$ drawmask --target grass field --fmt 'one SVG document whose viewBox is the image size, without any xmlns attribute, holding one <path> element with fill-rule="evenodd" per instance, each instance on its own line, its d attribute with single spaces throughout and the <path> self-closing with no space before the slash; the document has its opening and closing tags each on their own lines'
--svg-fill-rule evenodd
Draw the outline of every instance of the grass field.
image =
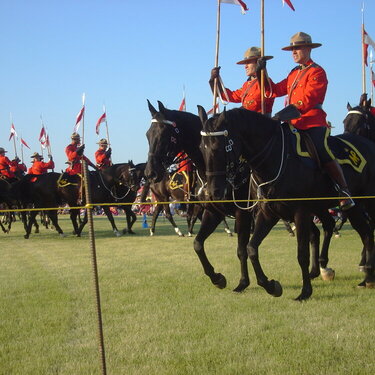
<svg viewBox="0 0 375 375">
<path fill-rule="evenodd" d="M 334 282 L 313 281 L 314 294 L 308 302 L 300 303 L 293 300 L 300 292 L 301 276 L 296 257 L 296 243 L 279 224 L 261 246 L 261 260 L 268 276 L 281 282 L 284 292 L 280 298 L 271 297 L 257 285 L 250 265 L 251 286 L 241 295 L 232 292 L 239 279 L 239 263 L 236 256 L 236 237 L 228 237 L 220 227 L 206 242 L 207 253 L 216 270 L 226 276 L 229 286 L 223 290 L 216 289 L 205 275 L 194 252 L 192 238 L 178 238 L 168 223 L 160 219 L 155 236 L 151 238 L 139 219 L 134 227 L 138 235 L 115 238 L 106 219 L 96 216 L 95 226 L 105 344 L 108 374 L 219 374 L 374 374 L 375 290 L 358 290 L 355 285 L 363 279 L 357 268 L 360 256 L 361 242 L 349 226 L 343 228 L 342 237 L 331 240 L 330 265 L 337 271 Z M 1 267 L 0 278 L 0 375 L 48 374 L 81 375 L 101 373 L 97 334 L 97 324 L 88 233 L 79 238 L 71 236 L 60 238 L 56 233 L 43 228 L 40 234 L 33 234 L 29 240 L 23 240 L 21 224 L 16 223 L 9 235 L 0 234 Z M 71 226 L 66 217 L 61 220 L 65 233 L 71 233 Z M 187 226 L 178 218 L 185 233 Z"/>
</svg>

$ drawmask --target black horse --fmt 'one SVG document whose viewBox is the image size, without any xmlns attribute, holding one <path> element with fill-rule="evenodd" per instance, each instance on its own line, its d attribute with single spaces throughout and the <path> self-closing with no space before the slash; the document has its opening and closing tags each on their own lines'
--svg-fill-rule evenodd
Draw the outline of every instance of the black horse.
<svg viewBox="0 0 375 375">
<path fill-rule="evenodd" d="M 358 106 L 352 107 L 348 102 L 347 106 L 348 112 L 343 122 L 344 124 L 344 133 L 350 133 L 360 135 L 369 139 L 375 143 L 375 116 L 371 112 L 371 99 L 367 100 L 366 94 L 363 94 L 360 99 L 360 102 Z"/>
<path fill-rule="evenodd" d="M 254 233 L 247 248 L 257 279 L 258 285 L 262 286 L 270 295 L 279 296 L 283 293 L 279 281 L 269 280 L 261 268 L 258 252 L 259 246 L 280 218 L 294 222 L 297 228 L 297 247 L 298 261 L 302 271 L 303 287 L 297 300 L 306 300 L 312 295 L 312 287 L 309 275 L 309 240 L 311 216 L 325 211 L 337 205 L 336 199 L 319 200 L 319 198 L 337 196 L 334 185 L 327 175 L 317 168 L 305 163 L 294 151 L 291 140 L 294 136 L 288 127 L 257 113 L 243 109 L 235 109 L 226 111 L 208 120 L 203 108 L 200 108 L 200 115 L 204 125 L 204 129 L 201 148 L 203 152 L 207 169 L 208 188 L 212 199 L 225 199 L 228 183 L 234 179 L 237 172 L 239 155 L 243 156 L 251 166 L 254 178 L 257 183 L 259 198 L 276 199 L 276 201 L 260 202 L 260 210 L 256 218 Z M 375 149 L 370 141 L 356 135 L 346 134 L 338 137 L 331 137 L 330 141 L 335 142 L 338 148 L 347 150 L 350 142 L 357 151 L 355 162 L 360 162 L 357 171 L 347 164 L 342 165 L 350 189 L 355 196 L 372 196 L 375 191 Z M 375 287 L 374 265 L 375 261 L 373 245 L 374 241 L 373 232 L 360 205 L 357 205 L 347 212 L 352 225 L 358 232 L 366 249 L 366 276 L 360 286 Z M 372 218 L 375 214 L 375 202 L 369 199 L 364 202 L 367 212 Z"/>
<path fill-rule="evenodd" d="M 101 206 L 112 226 L 113 231 L 117 237 L 126 233 L 135 234 L 132 227 L 136 220 L 136 216 L 132 209 L 132 204 L 136 199 L 137 194 L 144 172 L 144 163 L 135 165 L 131 160 L 127 163 L 115 164 L 101 171 L 94 171 L 90 172 L 91 199 L 91 203 L 96 204 L 102 203 L 107 204 Z M 117 229 L 112 213 L 110 209 L 109 203 L 115 203 L 112 205 L 123 209 L 125 213 L 127 222 L 127 229 L 124 228 L 121 232 Z M 87 211 L 77 232 L 79 236 L 87 222 Z"/>
</svg>

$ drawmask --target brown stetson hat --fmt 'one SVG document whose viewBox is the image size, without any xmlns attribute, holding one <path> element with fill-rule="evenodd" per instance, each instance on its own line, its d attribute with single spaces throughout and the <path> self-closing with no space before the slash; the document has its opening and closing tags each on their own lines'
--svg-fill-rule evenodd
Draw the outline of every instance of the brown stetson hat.
<svg viewBox="0 0 375 375">
<path fill-rule="evenodd" d="M 103 138 L 104 139 L 100 139 L 100 141 L 96 144 L 103 145 L 108 145 L 108 141 L 107 140 Z"/>
<path fill-rule="evenodd" d="M 0 153 L 6 153 L 9 152 L 4 149 L 5 148 L 0 147 Z"/>
<path fill-rule="evenodd" d="M 243 64 L 247 64 L 255 60 L 258 60 L 261 56 L 261 49 L 258 47 L 251 47 L 245 51 L 244 55 L 244 59 L 236 63 L 243 65 Z M 266 60 L 272 59 L 274 57 L 272 56 L 264 56 L 263 58 Z"/>
<path fill-rule="evenodd" d="M 72 141 L 74 139 L 80 139 L 80 135 L 78 133 L 74 132 L 73 132 L 71 136 Z"/>
<path fill-rule="evenodd" d="M 31 157 L 32 158 L 38 158 L 43 159 L 43 155 L 42 157 L 39 153 L 36 152 L 35 151 Z"/>
<path fill-rule="evenodd" d="M 291 37 L 290 45 L 283 48 L 282 49 L 282 50 L 289 51 L 293 49 L 295 47 L 304 46 L 312 48 L 316 48 L 321 46 L 323 44 L 317 43 L 312 43 L 312 41 L 311 36 L 303 32 L 298 32 Z"/>
</svg>

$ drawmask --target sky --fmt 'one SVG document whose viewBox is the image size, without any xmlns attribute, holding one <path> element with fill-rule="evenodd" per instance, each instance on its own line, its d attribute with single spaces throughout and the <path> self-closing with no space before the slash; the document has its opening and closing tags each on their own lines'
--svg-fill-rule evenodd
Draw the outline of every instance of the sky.
<svg viewBox="0 0 375 375">
<path fill-rule="evenodd" d="M 31 149 L 24 148 L 24 162 L 30 166 L 33 151 L 40 152 L 39 135 L 42 117 L 49 134 L 57 172 L 66 168 L 64 150 L 70 139 L 77 115 L 82 106 L 82 96 L 85 92 L 85 120 L 78 132 L 84 131 L 85 153 L 93 162 L 98 140 L 107 136 L 103 123 L 98 137 L 95 132 L 95 124 L 106 107 L 113 162 L 118 163 L 132 160 L 137 164 L 147 160 L 148 144 L 145 134 L 151 123 L 151 117 L 147 104 L 147 98 L 157 108 L 158 99 L 169 109 L 178 109 L 185 89 L 187 111 L 197 114 L 198 103 L 208 110 L 212 107 L 212 95 L 208 82 L 215 59 L 217 27 L 217 0 L 9 0 L 0 0 L 0 43 L 2 47 L 0 101 L 0 146 L 6 149 L 11 160 L 14 156 L 13 142 L 8 142 L 12 120 L 18 134 L 27 142 Z M 326 70 L 329 82 L 324 108 L 333 127 L 332 134 L 342 134 L 347 102 L 357 106 L 362 90 L 362 63 L 361 48 L 362 6 L 364 2 L 364 25 L 369 36 L 375 41 L 375 4 L 375 0 L 292 0 L 295 12 L 279 0 L 264 0 L 265 54 L 275 56 L 267 64 L 268 73 L 275 83 L 284 79 L 295 65 L 290 52 L 282 51 L 282 47 L 289 45 L 291 36 L 300 30 L 310 34 L 313 42 L 322 43 L 322 47 L 312 50 L 312 59 Z M 245 15 L 241 14 L 239 5 L 221 4 L 219 59 L 222 79 L 227 88 L 236 89 L 241 87 L 246 78 L 243 65 L 236 64 L 249 46 L 260 46 L 260 0 L 244 0 L 250 10 Z M 284 97 L 275 100 L 274 113 L 284 107 Z M 370 78 L 367 70 L 366 91 L 370 93 Z M 17 155 L 21 156 L 20 146 L 17 142 Z M 228 110 L 240 104 L 228 104 Z"/>
</svg>

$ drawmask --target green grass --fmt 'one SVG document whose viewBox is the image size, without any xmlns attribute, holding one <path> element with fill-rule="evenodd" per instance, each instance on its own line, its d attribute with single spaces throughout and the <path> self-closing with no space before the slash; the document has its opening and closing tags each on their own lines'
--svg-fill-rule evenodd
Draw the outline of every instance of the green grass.
<svg viewBox="0 0 375 375">
<path fill-rule="evenodd" d="M 106 219 L 95 217 L 95 224 L 104 334 L 108 374 L 310 374 L 373 374 L 375 370 L 373 346 L 375 321 L 374 312 L 375 290 L 357 290 L 356 285 L 364 276 L 357 271 L 361 246 L 359 238 L 349 226 L 345 227 L 340 238 L 331 240 L 330 265 L 337 271 L 334 282 L 313 281 L 314 294 L 308 302 L 298 303 L 293 300 L 300 292 L 301 276 L 296 257 L 296 239 L 289 237 L 281 224 L 276 227 L 261 246 L 261 261 L 268 276 L 281 282 L 284 292 L 280 298 L 273 298 L 257 285 L 250 265 L 251 286 L 241 295 L 231 292 L 239 280 L 239 265 L 236 254 L 236 238 L 227 236 L 220 227 L 206 242 L 206 252 L 216 270 L 226 276 L 229 285 L 223 290 L 216 289 L 204 274 L 193 248 L 193 238 L 177 238 L 171 226 L 162 219 L 158 222 L 156 235 L 151 238 L 139 219 L 135 225 L 136 236 L 114 237 Z M 70 236 L 61 239 L 55 232 L 44 229 L 24 241 L 21 225 L 17 222 L 9 235 L 0 234 L 1 271 L 0 276 L 0 374 L 51 374 L 101 374 L 90 249 L 87 230 L 80 239 Z M 68 218 L 61 218 L 61 223 L 66 234 L 72 230 Z M 177 220 L 186 234 L 186 226 L 182 219 Z"/>
</svg>

